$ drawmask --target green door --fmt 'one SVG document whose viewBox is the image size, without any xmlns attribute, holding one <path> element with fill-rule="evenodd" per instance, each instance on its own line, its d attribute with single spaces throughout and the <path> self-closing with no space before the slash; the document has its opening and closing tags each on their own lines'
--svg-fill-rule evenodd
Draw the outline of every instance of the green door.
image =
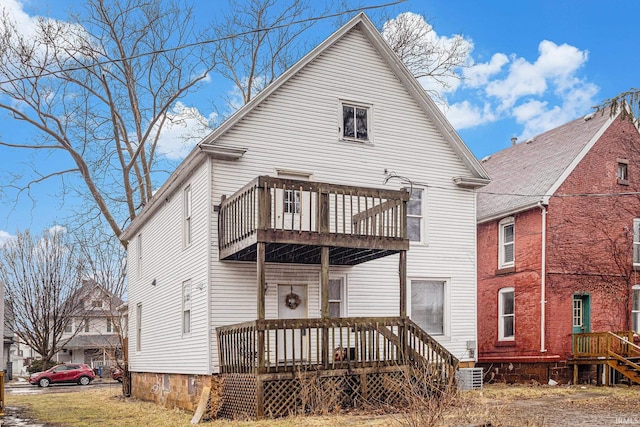
<svg viewBox="0 0 640 427">
<path fill-rule="evenodd" d="M 586 333 L 590 332 L 590 295 L 586 295 L 573 295 L 573 308 L 572 312 L 573 326 L 573 333 Z"/>
</svg>

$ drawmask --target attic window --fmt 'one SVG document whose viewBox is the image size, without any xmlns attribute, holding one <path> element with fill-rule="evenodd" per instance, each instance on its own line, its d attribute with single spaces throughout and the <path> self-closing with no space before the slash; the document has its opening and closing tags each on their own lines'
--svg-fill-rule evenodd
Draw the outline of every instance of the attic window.
<svg viewBox="0 0 640 427">
<path fill-rule="evenodd" d="M 629 185 L 628 176 L 628 165 L 629 161 L 626 159 L 617 159 L 618 166 L 617 171 L 617 183 L 623 185 Z"/>
<path fill-rule="evenodd" d="M 339 126 L 341 131 L 341 138 L 347 140 L 352 140 L 362 142 L 371 142 L 371 107 L 366 105 L 342 102 L 341 104 L 342 116 L 342 120 Z"/>
<path fill-rule="evenodd" d="M 102 308 L 102 301 L 100 300 L 92 300 L 92 307 L 95 308 Z"/>
</svg>

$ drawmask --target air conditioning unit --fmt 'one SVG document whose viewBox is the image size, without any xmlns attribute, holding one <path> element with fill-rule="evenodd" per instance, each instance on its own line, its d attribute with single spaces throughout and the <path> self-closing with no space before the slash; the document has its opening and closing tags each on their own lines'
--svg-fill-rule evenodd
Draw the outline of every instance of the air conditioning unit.
<svg viewBox="0 0 640 427">
<path fill-rule="evenodd" d="M 462 391 L 475 390 L 482 389 L 483 385 L 483 368 L 460 368 L 456 373 L 456 380 L 459 390 Z"/>
</svg>

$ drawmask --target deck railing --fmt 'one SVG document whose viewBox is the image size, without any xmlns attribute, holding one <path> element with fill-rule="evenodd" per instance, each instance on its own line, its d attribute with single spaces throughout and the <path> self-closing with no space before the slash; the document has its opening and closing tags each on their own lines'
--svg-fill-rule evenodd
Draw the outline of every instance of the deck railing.
<svg viewBox="0 0 640 427">
<path fill-rule="evenodd" d="M 295 372 L 301 370 L 323 370 L 414 364 L 424 367 L 446 379 L 451 379 L 459 361 L 436 341 L 409 319 L 398 317 L 375 318 L 281 319 L 259 320 L 217 328 L 220 368 L 220 373 L 274 373 Z"/>
<path fill-rule="evenodd" d="M 634 331 L 621 331 L 619 332 L 604 332 L 582 333 L 573 335 L 573 355 L 575 359 L 584 358 L 608 358 L 609 350 L 622 356 L 630 356 L 633 349 L 629 344 L 633 344 Z"/>
<path fill-rule="evenodd" d="M 405 191 L 360 187 L 259 176 L 229 198 L 223 199 L 219 209 L 219 249 L 224 252 L 239 246 L 250 237 L 257 237 L 261 230 L 276 233 L 281 238 L 286 238 L 291 233 L 312 233 L 325 237 L 322 244 L 333 244 L 338 237 L 353 236 L 375 239 L 393 239 L 404 240 L 406 235 L 405 208 L 410 195 Z"/>
</svg>

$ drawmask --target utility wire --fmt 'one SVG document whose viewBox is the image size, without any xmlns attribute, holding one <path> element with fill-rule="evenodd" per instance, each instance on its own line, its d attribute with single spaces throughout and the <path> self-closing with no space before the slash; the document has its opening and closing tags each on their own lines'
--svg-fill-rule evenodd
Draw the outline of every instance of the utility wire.
<svg viewBox="0 0 640 427">
<path fill-rule="evenodd" d="M 562 198 L 585 197 L 605 197 L 628 196 L 640 196 L 640 191 L 636 192 L 601 193 L 580 193 L 558 194 L 539 194 L 533 193 L 529 194 L 521 193 L 497 192 L 468 189 L 456 187 L 454 190 L 479 194 L 520 197 L 539 197 Z M 414 186 L 418 186 L 426 188 L 445 190 L 449 191 L 453 188 L 448 187 L 433 185 L 409 179 L 398 175 L 394 172 L 391 172 L 385 175 L 384 185 L 391 178 L 401 178 L 409 182 Z"/>
<path fill-rule="evenodd" d="M 155 50 L 121 58 L 98 61 L 94 63 L 52 71 L 18 77 L 2 81 L 0 81 L 0 85 L 5 84 L 12 83 L 24 80 L 51 76 L 62 73 L 77 71 L 93 67 L 111 64 L 128 60 L 138 59 L 145 56 L 171 52 L 232 39 L 243 36 L 287 27 L 310 22 L 315 22 L 344 15 L 362 11 L 378 9 L 396 5 L 404 2 L 407 0 L 398 0 L 378 5 L 367 6 L 360 8 L 346 10 L 330 14 L 307 18 L 283 24 L 255 29 L 237 33 L 214 39 L 205 40 L 181 45 L 175 47 Z"/>
</svg>

